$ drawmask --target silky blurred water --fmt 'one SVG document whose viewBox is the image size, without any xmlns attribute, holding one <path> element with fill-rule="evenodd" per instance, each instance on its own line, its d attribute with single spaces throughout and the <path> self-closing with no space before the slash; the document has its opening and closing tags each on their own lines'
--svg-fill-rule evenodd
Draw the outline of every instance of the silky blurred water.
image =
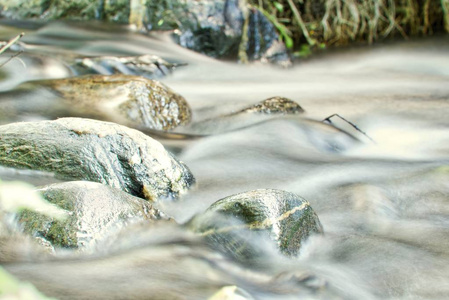
<svg viewBox="0 0 449 300">
<path fill-rule="evenodd" d="M 218 61 L 181 48 L 173 43 L 168 33 L 153 33 L 148 36 L 130 33 L 123 28 L 115 29 L 60 23 L 51 23 L 30 29 L 1 25 L 0 38 L 4 39 L 22 30 L 26 32 L 23 42 L 40 45 L 1 68 L 8 77 L 0 82 L 0 90 L 6 90 L 26 80 L 69 76 L 68 68 L 58 60 L 58 56 L 79 53 L 90 55 L 127 55 L 156 54 L 169 61 L 188 63 L 160 80 L 186 98 L 192 108 L 195 121 L 211 118 L 234 111 L 273 96 L 287 97 L 299 103 L 307 112 L 301 117 L 271 120 L 242 129 L 184 142 L 177 156 L 189 166 L 197 181 L 196 187 L 179 202 L 159 207 L 182 224 L 217 200 L 229 195 L 260 188 L 274 188 L 296 193 L 309 201 L 321 220 L 325 234 L 310 238 L 295 263 L 273 262 L 275 272 L 309 272 L 341 291 L 342 298 L 365 299 L 446 299 L 449 295 L 449 40 L 444 37 L 330 51 L 296 63 L 293 68 L 286 70 L 256 63 L 249 65 Z M 319 122 L 335 112 L 354 123 L 375 141 L 358 142 L 344 133 Z M 272 298 L 261 292 L 257 298 Z M 25 178 L 9 174 L 7 178 Z M 176 286 L 177 281 L 166 284 Z M 308 294 L 304 299 L 315 298 Z"/>
</svg>

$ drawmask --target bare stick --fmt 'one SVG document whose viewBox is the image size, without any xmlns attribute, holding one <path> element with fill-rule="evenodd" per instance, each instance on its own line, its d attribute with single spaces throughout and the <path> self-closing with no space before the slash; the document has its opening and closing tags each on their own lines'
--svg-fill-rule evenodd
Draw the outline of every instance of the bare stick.
<svg viewBox="0 0 449 300">
<path fill-rule="evenodd" d="M 19 51 L 21 52 L 18 52 L 13 55 L 8 59 L 4 62 L 0 64 L 0 68 L 7 64 L 10 61 L 18 56 L 23 53 L 23 51 Z M 23 64 L 23 61 L 22 62 Z"/>
<path fill-rule="evenodd" d="M 9 41 L 4 46 L 0 48 L 0 54 L 1 54 L 5 51 L 15 43 L 21 38 L 23 37 L 25 33 L 23 31 L 22 33 L 15 37 Z"/>
<path fill-rule="evenodd" d="M 309 45 L 315 45 L 316 43 L 316 41 L 310 37 L 307 29 L 304 23 L 298 10 L 294 4 L 292 0 L 287 0 L 288 3 L 292 11 L 299 26 L 301 27 L 303 34 L 307 41 Z"/>
<path fill-rule="evenodd" d="M 330 124 L 332 124 L 332 122 L 330 119 L 335 116 L 341 119 L 350 125 L 355 129 L 361 133 L 374 143 L 376 144 L 376 142 L 363 131 L 356 125 L 353 123 L 344 118 L 338 114 L 333 114 L 323 120 L 323 122 L 327 122 Z"/>
</svg>

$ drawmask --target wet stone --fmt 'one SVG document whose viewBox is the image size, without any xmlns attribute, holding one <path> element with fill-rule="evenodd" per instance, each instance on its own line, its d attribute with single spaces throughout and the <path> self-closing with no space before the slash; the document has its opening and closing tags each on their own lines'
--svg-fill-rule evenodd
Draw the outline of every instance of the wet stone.
<svg viewBox="0 0 449 300">
<path fill-rule="evenodd" d="M 130 195 L 124 192 L 95 182 L 77 181 L 50 185 L 38 190 L 47 201 L 68 212 L 68 217 L 61 219 L 56 219 L 32 210 L 24 210 L 17 214 L 16 218 L 24 232 L 46 242 L 54 248 L 68 248 L 84 250 L 93 249 L 98 241 L 102 241 L 126 227 L 139 222 L 151 223 L 163 219 L 168 219 L 165 215 L 155 208 L 147 201 Z"/>
<path fill-rule="evenodd" d="M 122 75 L 89 75 L 78 77 L 37 81 L 26 84 L 48 89 L 64 99 L 68 107 L 72 106 L 75 113 L 90 115 L 97 119 L 109 120 L 126 125 L 137 125 L 152 129 L 163 130 L 169 130 L 189 123 L 191 119 L 191 110 L 185 99 L 160 82 L 138 76 Z"/>
<path fill-rule="evenodd" d="M 231 113 L 193 123 L 188 126 L 188 130 L 192 133 L 203 134 L 215 134 L 243 128 L 265 121 L 276 118 L 288 115 L 295 115 L 304 113 L 304 109 L 299 104 L 292 100 L 284 97 L 277 96 L 271 97 L 250 106 Z"/>
<path fill-rule="evenodd" d="M 211 243 L 215 245 L 222 251 L 243 261 L 247 261 L 260 253 L 261 249 L 257 249 L 258 241 L 256 237 L 269 238 L 280 252 L 288 256 L 295 256 L 299 254 L 303 242 L 312 234 L 323 232 L 322 226 L 317 216 L 308 202 L 295 194 L 279 190 L 267 189 L 261 189 L 238 194 L 221 199 L 210 206 L 206 212 L 195 217 L 189 222 L 188 226 L 205 237 Z M 259 247 L 265 247 L 261 243 Z"/>
<path fill-rule="evenodd" d="M 124 191 L 135 196 L 154 201 L 161 200 L 176 200 L 194 184 L 194 177 L 186 166 L 166 151 L 160 143 L 138 131 L 117 124 L 87 119 L 73 118 L 62 118 L 55 121 L 26 122 L 16 123 L 0 126 L 0 165 L 11 167 L 45 171 L 54 173 L 56 178 L 68 180 L 83 180 L 99 182 Z"/>
<path fill-rule="evenodd" d="M 71 66 L 77 75 L 96 74 L 109 75 L 118 74 L 122 74 L 143 76 L 152 79 L 161 78 L 171 73 L 178 65 L 170 63 L 159 57 L 154 55 L 142 55 L 140 56 L 130 56 L 126 57 L 108 56 L 88 57 L 76 58 L 74 62 Z"/>
<path fill-rule="evenodd" d="M 181 46 L 218 58 L 238 58 L 243 52 L 247 59 L 273 63 L 286 67 L 291 66 L 291 61 L 284 44 L 279 41 L 279 36 L 274 25 L 257 9 L 250 9 L 246 6 L 246 2 L 233 0 L 217 1 L 208 0 L 198 1 L 186 0 L 188 1 L 173 1 L 173 13 L 177 23 L 175 34 L 175 39 Z M 246 39 L 246 44 L 240 44 Z M 156 11 L 161 9 L 156 7 Z"/>
<path fill-rule="evenodd" d="M 275 114 L 296 114 L 303 113 L 304 109 L 297 103 L 287 98 L 283 97 L 276 96 L 264 100 L 254 105 L 244 109 L 236 113 L 254 113 Z"/>
</svg>

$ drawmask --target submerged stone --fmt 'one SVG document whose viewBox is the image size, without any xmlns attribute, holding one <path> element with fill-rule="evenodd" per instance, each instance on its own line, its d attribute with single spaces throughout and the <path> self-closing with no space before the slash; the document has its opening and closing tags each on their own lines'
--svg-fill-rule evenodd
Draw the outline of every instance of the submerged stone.
<svg viewBox="0 0 449 300">
<path fill-rule="evenodd" d="M 189 123 L 191 119 L 191 110 L 185 99 L 160 82 L 138 76 L 122 75 L 89 75 L 78 77 L 37 81 L 26 83 L 23 87 L 31 91 L 35 88 L 45 88 L 58 95 L 64 100 L 67 107 L 72 109 L 70 113 L 76 116 L 92 116 L 92 118 L 116 122 L 124 125 L 137 126 L 160 130 L 169 130 L 181 125 Z"/>
<path fill-rule="evenodd" d="M 164 148 L 160 143 L 138 131 L 117 124 L 87 119 L 73 118 L 62 118 L 55 121 L 25 122 L 0 126 L 0 164 L 5 166 L 53 172 L 57 178 L 69 180 L 83 180 L 99 182 L 124 191 L 133 195 L 153 201 L 160 199 L 177 199 L 193 185 L 195 180 L 188 168 L 169 153 Z"/>
<path fill-rule="evenodd" d="M 283 97 L 276 96 L 264 100 L 256 104 L 242 110 L 236 113 L 254 113 L 275 114 L 296 114 L 303 113 L 304 109 L 297 103 L 287 98 Z"/>
<path fill-rule="evenodd" d="M 295 115 L 304 113 L 304 109 L 299 104 L 292 100 L 284 97 L 274 96 L 250 106 L 231 113 L 193 123 L 187 127 L 189 132 L 197 134 L 213 134 L 225 132 L 243 128 L 265 121 L 287 115 Z"/>
<path fill-rule="evenodd" d="M 266 189 L 261 189 L 238 194 L 221 199 L 213 204 L 204 212 L 191 220 L 188 226 L 205 237 L 211 243 L 215 245 L 222 251 L 241 260 L 250 260 L 261 253 L 263 249 L 257 249 L 257 246 L 263 247 L 263 243 L 259 244 L 258 237 L 264 238 L 268 237 L 282 253 L 288 256 L 298 256 L 302 244 L 311 234 L 323 232 L 322 226 L 316 214 L 307 201 L 294 194 L 280 190 Z"/>
<path fill-rule="evenodd" d="M 163 77 L 172 72 L 178 65 L 170 63 L 155 55 L 143 55 L 139 56 L 129 56 L 125 57 L 115 56 L 108 56 L 88 57 L 76 58 L 72 66 L 77 75 L 94 74 L 110 75 L 117 74 L 122 74 L 143 76 L 151 79 Z"/>
<path fill-rule="evenodd" d="M 47 201 L 68 212 L 68 217 L 64 219 L 56 219 L 32 210 L 25 210 L 17 214 L 17 219 L 23 231 L 37 238 L 41 238 L 55 248 L 61 247 L 65 248 L 92 249 L 98 241 L 105 240 L 111 235 L 116 233 L 125 227 L 137 222 L 153 222 L 160 219 L 168 219 L 147 201 L 124 192 L 95 182 L 79 181 L 55 184 L 42 188 L 40 192 Z"/>
</svg>

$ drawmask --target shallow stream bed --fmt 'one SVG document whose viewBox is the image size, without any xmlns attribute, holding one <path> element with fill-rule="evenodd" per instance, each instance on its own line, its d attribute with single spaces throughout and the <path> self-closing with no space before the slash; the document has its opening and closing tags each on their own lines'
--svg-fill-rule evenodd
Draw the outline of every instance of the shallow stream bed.
<svg viewBox="0 0 449 300">
<path fill-rule="evenodd" d="M 175 155 L 188 166 L 196 178 L 196 186 L 178 202 L 160 205 L 161 209 L 181 224 L 217 200 L 230 195 L 256 189 L 268 188 L 290 191 L 307 199 L 321 220 L 325 235 L 312 236 L 302 248 L 298 258 L 288 260 L 274 255 L 261 274 L 299 273 L 313 275 L 314 281 L 307 284 L 318 286 L 317 290 L 332 287 L 332 295 L 347 299 L 445 299 L 449 293 L 449 39 L 445 37 L 339 50 L 295 63 L 294 67 L 286 70 L 259 64 L 243 65 L 215 60 L 182 48 L 173 43 L 168 33 L 152 33 L 148 36 L 131 33 L 122 28 L 105 28 L 97 24 L 87 25 L 60 23 L 25 26 L 25 24 L 0 25 L 0 39 L 5 39 L 22 31 L 26 32 L 23 42 L 37 46 L 0 68 L 5 77 L 0 83 L 0 90 L 5 91 L 24 81 L 69 76 L 69 69 L 57 58 L 61 55 L 79 54 L 90 55 L 132 55 L 155 54 L 170 62 L 187 63 L 159 80 L 186 98 L 191 107 L 194 121 L 217 117 L 274 96 L 287 97 L 299 103 L 306 112 L 301 117 L 276 119 L 220 134 L 177 142 Z M 39 266 L 41 271 L 68 274 L 41 279 L 36 265 L 19 263 L 6 268 L 16 276 L 30 281 L 56 297 L 76 297 L 76 288 L 90 290 L 91 294 L 79 291 L 80 298 L 94 297 L 139 298 L 131 289 L 124 288 L 116 293 L 100 291 L 115 291 L 113 287 L 123 274 L 112 276 L 109 272 L 119 272 L 123 261 L 132 260 L 135 270 L 124 271 L 136 285 L 155 284 L 153 299 L 165 294 L 189 298 L 208 297 L 227 283 L 238 284 L 237 270 L 218 266 L 220 272 L 209 275 L 221 277 L 212 281 L 204 279 L 208 274 L 190 274 L 187 269 L 203 268 L 201 260 L 176 263 L 162 252 L 181 243 L 184 248 L 176 255 L 187 255 L 193 241 L 180 243 L 178 228 L 168 228 L 159 235 L 173 236 L 173 242 L 166 238 L 162 248 L 147 249 L 153 260 L 136 251 L 123 254 L 108 265 L 97 262 L 97 269 L 89 271 L 87 262 L 71 275 L 72 267 L 69 263 L 53 264 L 46 271 L 45 264 Z M 330 130 L 319 122 L 333 114 L 338 114 L 358 125 L 374 142 L 364 138 L 359 142 L 336 130 Z M 256 299 L 278 299 L 282 293 L 275 294 L 242 281 L 240 285 Z M 2 170 L 1 180 L 21 179 L 33 182 L 32 177 Z M 298 294 L 285 293 L 285 299 L 302 299 L 327 298 L 314 293 Z M 82 276 L 102 277 L 103 269 L 110 274 L 100 283 L 83 281 Z M 152 271 L 137 270 L 146 264 L 138 261 L 138 257 L 144 258 Z M 174 142 L 163 138 L 162 142 L 170 149 Z M 197 285 L 181 280 L 184 273 Z M 205 293 L 190 291 L 195 285 Z"/>
</svg>

